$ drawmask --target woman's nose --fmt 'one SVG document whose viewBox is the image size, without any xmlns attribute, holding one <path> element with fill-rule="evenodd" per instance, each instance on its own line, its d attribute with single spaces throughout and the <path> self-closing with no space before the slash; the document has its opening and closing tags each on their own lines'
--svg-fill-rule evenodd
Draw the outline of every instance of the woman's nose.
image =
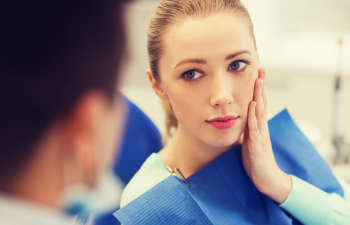
<svg viewBox="0 0 350 225">
<path fill-rule="evenodd" d="M 211 91 L 212 93 L 210 99 L 210 104 L 214 107 L 216 107 L 228 105 L 232 104 L 233 100 L 233 88 L 232 79 L 230 79 L 229 74 L 222 74 L 214 76 L 212 83 Z"/>
</svg>

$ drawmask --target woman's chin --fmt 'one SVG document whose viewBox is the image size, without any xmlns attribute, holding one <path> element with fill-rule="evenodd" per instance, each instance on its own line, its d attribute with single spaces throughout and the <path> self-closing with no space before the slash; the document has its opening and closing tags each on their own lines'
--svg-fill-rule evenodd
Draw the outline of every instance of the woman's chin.
<svg viewBox="0 0 350 225">
<path fill-rule="evenodd" d="M 210 140 L 211 145 L 218 147 L 230 147 L 238 145 L 240 142 L 241 134 L 240 132 L 236 132 L 236 130 L 233 132 L 216 135 L 210 135 L 212 136 L 207 138 L 208 142 Z"/>
<path fill-rule="evenodd" d="M 216 148 L 225 149 L 227 150 L 239 145 L 240 143 L 238 139 L 239 138 L 234 139 L 230 138 L 224 139 L 226 138 L 220 138 L 218 139 L 213 140 L 209 143 L 208 143 L 209 145 L 214 147 Z"/>
</svg>

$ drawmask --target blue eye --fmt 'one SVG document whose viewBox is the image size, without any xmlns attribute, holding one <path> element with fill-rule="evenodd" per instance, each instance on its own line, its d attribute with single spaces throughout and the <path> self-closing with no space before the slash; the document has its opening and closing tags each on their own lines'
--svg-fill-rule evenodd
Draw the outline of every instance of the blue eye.
<svg viewBox="0 0 350 225">
<path fill-rule="evenodd" d="M 199 72 L 195 70 L 190 70 L 185 72 L 181 75 L 184 79 L 189 80 L 195 80 L 200 78 L 201 76 L 202 78 L 202 74 Z"/>
<path fill-rule="evenodd" d="M 236 71 L 240 71 L 244 69 L 248 63 L 244 61 L 240 60 L 239 60 L 232 62 L 229 66 L 229 70 Z"/>
</svg>

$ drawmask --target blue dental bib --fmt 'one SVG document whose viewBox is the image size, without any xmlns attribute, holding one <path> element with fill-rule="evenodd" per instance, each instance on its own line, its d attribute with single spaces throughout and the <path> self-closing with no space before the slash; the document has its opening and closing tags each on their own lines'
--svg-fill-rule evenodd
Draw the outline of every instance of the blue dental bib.
<svg viewBox="0 0 350 225">
<path fill-rule="evenodd" d="M 202 225 L 300 225 L 301 223 L 285 211 L 269 198 L 259 192 L 246 174 L 241 159 L 241 147 L 239 146 L 227 152 L 187 179 L 189 184 L 174 176 L 170 177 L 158 184 L 135 200 L 118 211 L 114 214 L 123 225 L 191 225 L 195 224 Z M 280 168 L 287 173 L 298 177 L 329 193 L 336 193 L 343 197 L 342 188 L 326 163 L 312 145 L 297 127 L 287 110 L 284 110 L 269 121 L 270 136 L 275 157 Z"/>
</svg>

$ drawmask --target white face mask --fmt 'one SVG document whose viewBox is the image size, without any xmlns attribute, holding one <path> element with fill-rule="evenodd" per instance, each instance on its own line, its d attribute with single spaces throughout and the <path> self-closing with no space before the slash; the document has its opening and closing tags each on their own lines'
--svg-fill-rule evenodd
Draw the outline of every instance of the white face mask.
<svg viewBox="0 0 350 225">
<path fill-rule="evenodd" d="M 114 173 L 111 169 L 110 171 L 104 173 L 99 177 L 96 185 L 94 188 L 90 188 L 84 185 L 76 185 L 66 188 L 63 193 L 62 200 L 62 204 L 63 208 L 68 215 L 76 215 L 80 217 L 85 218 L 91 215 L 95 215 L 100 214 L 116 209 L 119 205 L 122 191 L 124 187 L 122 183 Z"/>
</svg>

